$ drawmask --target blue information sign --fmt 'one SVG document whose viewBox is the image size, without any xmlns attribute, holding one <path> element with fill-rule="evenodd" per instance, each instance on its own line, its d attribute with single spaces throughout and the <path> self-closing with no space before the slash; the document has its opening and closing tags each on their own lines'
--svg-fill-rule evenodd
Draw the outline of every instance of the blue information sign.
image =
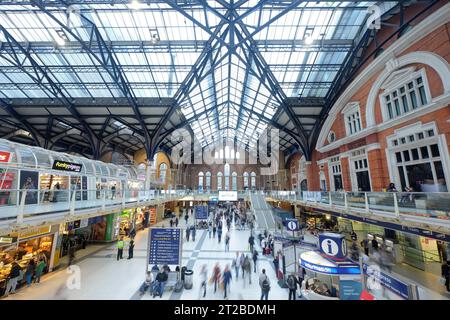
<svg viewBox="0 0 450 320">
<path fill-rule="evenodd" d="M 372 269 L 366 264 L 363 264 L 363 270 L 365 274 L 372 278 L 383 286 L 405 299 L 409 299 L 409 294 L 408 285 L 402 281 L 398 280 L 387 274 L 381 271 Z"/>
<path fill-rule="evenodd" d="M 360 282 L 352 280 L 340 280 L 339 285 L 340 299 L 343 300 L 359 300 L 362 290 L 362 285 Z"/>
<path fill-rule="evenodd" d="M 150 228 L 149 257 L 149 265 L 165 265 L 163 264 L 172 265 L 180 265 L 181 253 L 181 229 L 177 228 Z"/>
<path fill-rule="evenodd" d="M 286 219 L 285 221 L 287 230 L 291 231 L 295 231 L 299 230 L 299 224 L 297 219 Z"/>
<path fill-rule="evenodd" d="M 208 219 L 208 212 L 209 214 L 208 206 L 196 206 L 195 209 L 195 219 L 201 220 L 205 220 Z"/>
</svg>

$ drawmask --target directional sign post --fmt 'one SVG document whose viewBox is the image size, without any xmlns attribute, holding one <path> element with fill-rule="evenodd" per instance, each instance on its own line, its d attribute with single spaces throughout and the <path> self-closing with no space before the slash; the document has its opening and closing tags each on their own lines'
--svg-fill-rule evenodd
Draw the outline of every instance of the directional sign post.
<svg viewBox="0 0 450 320">
<path fill-rule="evenodd" d="M 297 219 L 286 219 L 286 226 L 289 231 L 292 231 L 292 236 L 294 239 L 295 235 L 295 230 L 296 232 L 299 228 L 299 223 Z M 294 242 L 294 254 L 295 260 L 294 258 L 295 264 L 295 271 L 297 271 L 296 265 L 298 260 L 297 257 L 296 250 L 296 246 Z"/>
<path fill-rule="evenodd" d="M 149 228 L 148 256 L 147 263 L 147 270 L 150 271 L 152 265 L 170 265 L 177 266 L 181 265 L 182 249 L 182 232 L 181 228 Z"/>
</svg>

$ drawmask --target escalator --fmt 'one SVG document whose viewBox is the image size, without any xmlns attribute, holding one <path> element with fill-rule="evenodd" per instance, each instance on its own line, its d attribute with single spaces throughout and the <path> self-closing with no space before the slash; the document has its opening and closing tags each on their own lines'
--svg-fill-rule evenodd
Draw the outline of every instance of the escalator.
<svg viewBox="0 0 450 320">
<path fill-rule="evenodd" d="M 274 232 L 277 228 L 276 229 L 276 224 L 271 207 L 266 202 L 264 194 L 250 194 L 250 199 L 253 211 L 255 215 L 256 219 L 256 228 L 260 230 L 266 230 L 270 232 Z"/>
</svg>

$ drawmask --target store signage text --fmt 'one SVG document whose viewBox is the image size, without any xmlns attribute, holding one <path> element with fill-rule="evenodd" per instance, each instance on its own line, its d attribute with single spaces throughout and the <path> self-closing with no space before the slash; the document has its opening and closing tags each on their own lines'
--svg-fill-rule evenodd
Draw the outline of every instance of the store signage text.
<svg viewBox="0 0 450 320">
<path fill-rule="evenodd" d="M 11 237 L 0 237 L 0 244 L 11 244 L 17 241 L 17 238 Z"/>
<path fill-rule="evenodd" d="M 10 153 L 9 152 L 1 151 L 0 152 L 0 162 L 6 163 L 9 162 L 10 157 Z"/>
<path fill-rule="evenodd" d="M 45 234 L 50 233 L 51 229 L 51 226 L 45 226 L 43 227 L 35 227 L 18 233 L 18 237 L 22 239 L 25 238 L 29 238 Z"/>
<path fill-rule="evenodd" d="M 363 270 L 366 275 L 372 277 L 376 280 L 383 286 L 405 299 L 409 299 L 409 294 L 408 285 L 380 271 L 374 270 L 377 268 L 372 268 L 366 264 L 363 264 Z"/>
<path fill-rule="evenodd" d="M 350 267 L 331 267 L 319 265 L 308 262 L 304 260 L 301 260 L 301 266 L 312 271 L 313 271 L 326 274 L 360 274 L 360 270 L 358 266 Z"/>
<path fill-rule="evenodd" d="M 55 160 L 53 163 L 52 169 L 56 170 L 72 172 L 81 172 L 82 166 L 81 164 L 72 163 L 58 160 Z"/>
</svg>

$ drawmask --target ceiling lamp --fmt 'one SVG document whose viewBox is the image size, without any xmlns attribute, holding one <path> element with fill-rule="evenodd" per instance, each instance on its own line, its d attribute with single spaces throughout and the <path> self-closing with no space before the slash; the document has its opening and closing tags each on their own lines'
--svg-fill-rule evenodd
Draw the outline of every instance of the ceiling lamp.
<svg viewBox="0 0 450 320">
<path fill-rule="evenodd" d="M 310 45 L 314 42 L 313 34 L 314 30 L 314 28 L 306 28 L 305 33 L 305 39 L 304 37 L 305 44 Z"/>
<path fill-rule="evenodd" d="M 55 30 L 54 39 L 58 46 L 64 46 L 69 40 L 67 36 L 66 35 L 63 30 Z"/>
<path fill-rule="evenodd" d="M 150 29 L 150 33 L 151 37 L 150 43 L 153 45 L 156 45 L 160 40 L 159 34 L 157 29 Z"/>
<path fill-rule="evenodd" d="M 137 10 L 141 9 L 141 3 L 137 0 L 132 0 L 130 4 L 130 7 L 135 10 Z"/>
</svg>

